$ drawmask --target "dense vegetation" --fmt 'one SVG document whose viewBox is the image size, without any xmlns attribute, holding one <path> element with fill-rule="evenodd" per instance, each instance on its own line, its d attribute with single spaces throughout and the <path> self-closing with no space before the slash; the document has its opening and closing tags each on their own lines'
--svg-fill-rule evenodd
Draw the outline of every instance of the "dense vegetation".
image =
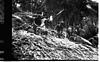
<svg viewBox="0 0 100 62">
<path fill-rule="evenodd" d="M 98 30 L 98 3 L 94 2 L 90 0 L 89 1 L 85 0 L 27 0 L 29 1 L 23 0 L 13 0 L 12 7 L 12 44 L 14 47 L 12 48 L 14 52 L 13 53 L 14 56 L 19 60 L 97 60 L 98 52 Z M 18 3 L 19 5 L 20 6 L 16 7 Z"/>
</svg>

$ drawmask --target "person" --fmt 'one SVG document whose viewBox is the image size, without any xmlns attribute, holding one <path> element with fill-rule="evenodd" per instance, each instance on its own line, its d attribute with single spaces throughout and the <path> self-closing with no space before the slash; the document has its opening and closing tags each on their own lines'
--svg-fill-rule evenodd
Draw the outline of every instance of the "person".
<svg viewBox="0 0 100 62">
<path fill-rule="evenodd" d="M 56 31 L 57 29 L 58 35 L 59 39 L 62 35 L 63 30 L 64 26 L 64 22 L 61 21 L 60 24 L 59 22 L 55 29 Z"/>
</svg>

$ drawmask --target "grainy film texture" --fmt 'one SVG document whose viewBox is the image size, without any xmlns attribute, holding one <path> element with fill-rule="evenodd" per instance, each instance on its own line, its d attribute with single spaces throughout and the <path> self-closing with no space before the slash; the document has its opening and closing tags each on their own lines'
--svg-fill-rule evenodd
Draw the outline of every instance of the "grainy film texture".
<svg viewBox="0 0 100 62">
<path fill-rule="evenodd" d="M 0 24 L 4 23 L 4 0 L 0 0 Z"/>
<path fill-rule="evenodd" d="M 90 60 L 90 61 L 94 60 L 98 60 L 98 3 L 97 1 L 89 0 L 12 0 L 12 46 L 13 44 L 12 51 L 13 51 L 12 55 L 18 60 L 64 60 L 68 61 L 75 60 L 81 61 L 86 60 Z"/>
</svg>

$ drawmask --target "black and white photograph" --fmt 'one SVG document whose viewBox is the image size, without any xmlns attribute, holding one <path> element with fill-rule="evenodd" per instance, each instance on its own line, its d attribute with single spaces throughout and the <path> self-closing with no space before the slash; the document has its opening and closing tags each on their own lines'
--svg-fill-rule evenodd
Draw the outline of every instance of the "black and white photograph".
<svg viewBox="0 0 100 62">
<path fill-rule="evenodd" d="M 4 49 L 2 48 L 3 46 L 4 40 L 3 39 L 3 35 L 1 33 L 2 33 L 4 32 L 1 32 L 5 30 L 1 28 L 3 27 L 4 29 L 4 0 L 0 0 L 0 57 L 0 61 L 3 60 L 4 60 L 4 55 L 3 57 L 4 53 Z"/>
<path fill-rule="evenodd" d="M 98 41 L 98 29 L 99 31 L 98 20 L 99 17 L 98 12 L 98 7 L 99 3 L 98 0 L 12 0 L 12 38 L 11 45 L 12 45 L 11 49 L 12 53 L 11 54 L 16 61 L 98 61 L 99 56 L 98 49 L 99 42 Z M 2 13 L 1 10 L 0 8 L 0 13 Z M 13 59 L 10 60 L 13 61 Z M 1 14 L 0 16 L 1 18 Z M 0 1 L 1 3 L 1 0 Z"/>
<path fill-rule="evenodd" d="M 0 0 L 0 24 L 3 24 L 4 22 L 4 0 Z"/>
</svg>

